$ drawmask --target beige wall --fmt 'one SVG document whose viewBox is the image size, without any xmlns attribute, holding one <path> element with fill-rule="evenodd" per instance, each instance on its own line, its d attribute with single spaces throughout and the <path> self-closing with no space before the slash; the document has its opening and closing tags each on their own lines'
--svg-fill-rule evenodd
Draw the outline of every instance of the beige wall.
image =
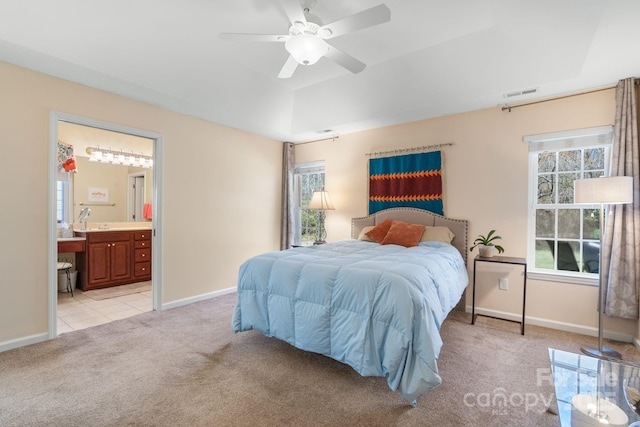
<svg viewBox="0 0 640 427">
<path fill-rule="evenodd" d="M 145 186 L 144 203 L 151 203 L 153 191 L 153 174 L 152 169 L 109 164 L 97 162 L 90 162 L 87 157 L 76 156 L 77 168 L 77 173 L 71 175 L 73 185 L 72 210 L 72 222 L 76 222 L 78 215 L 83 207 L 80 203 L 90 203 L 91 214 L 88 219 L 88 223 L 103 223 L 124 222 L 128 221 L 127 215 L 128 199 L 128 180 L 130 174 L 139 173 L 144 173 L 145 179 Z M 93 187 L 109 189 L 109 203 L 94 203 L 88 202 L 88 190 Z M 110 205 L 115 202 L 115 206 Z M 143 221 L 142 217 L 139 221 Z"/>
<path fill-rule="evenodd" d="M 0 345 L 47 333 L 47 284 L 49 125 L 49 114 L 53 110 L 158 133 L 164 137 L 164 196 L 162 237 L 164 261 L 162 266 L 163 300 L 165 304 L 236 286 L 238 266 L 250 256 L 279 247 L 280 188 L 281 176 L 281 143 L 179 114 L 0 62 L 0 140 L 5 160 L 0 170 L 2 206 L 0 212 L 4 249 L 0 262 L 2 296 L 0 300 Z"/>
<path fill-rule="evenodd" d="M 5 160 L 0 171 L 3 204 L 0 214 L 5 250 L 0 258 L 2 293 L 0 300 L 0 344 L 47 333 L 47 279 L 49 113 L 53 110 L 155 132 L 164 136 L 164 196 L 162 237 L 164 257 L 162 268 L 164 304 L 235 286 L 239 265 L 250 256 L 279 247 L 281 156 L 280 143 L 0 62 L 0 140 Z M 369 152 L 449 142 L 455 145 L 444 148 L 446 215 L 471 220 L 471 237 L 495 227 L 502 233 L 506 255 L 526 257 L 527 203 L 527 148 L 521 136 L 533 134 L 612 124 L 614 112 L 613 90 L 516 109 L 509 113 L 494 108 L 346 135 L 336 140 L 296 146 L 297 162 L 326 160 L 327 185 L 337 210 L 327 213 L 328 240 L 350 237 L 350 218 L 367 214 L 367 156 Z M 562 327 L 575 326 L 593 330 L 597 324 L 597 291 L 595 287 L 530 280 L 528 290 L 527 316 Z M 605 329 L 630 337 L 636 332 L 636 322 L 606 318 Z M 517 307 L 517 273 L 512 273 L 506 307 Z"/>
<path fill-rule="evenodd" d="M 367 215 L 367 153 L 451 142 L 455 145 L 443 148 L 445 211 L 446 216 L 469 219 L 471 239 L 495 227 L 502 236 L 507 256 L 526 257 L 527 246 L 528 148 L 521 138 L 528 135 L 613 124 L 615 110 L 614 90 L 600 92 L 514 109 L 509 113 L 498 107 L 341 136 L 337 139 L 296 146 L 296 162 L 326 161 L 326 186 L 337 210 L 327 212 L 327 231 L 329 240 L 348 238 L 350 234 L 350 218 Z M 597 287 L 529 280 L 527 296 L 527 317 L 535 323 L 570 330 L 594 333 L 597 326 Z M 478 288 L 487 287 L 492 289 L 481 295 L 482 302 L 493 309 L 518 313 L 522 299 L 521 283 L 522 273 L 507 271 L 511 290 L 497 294 L 497 275 L 485 274 L 478 278 Z M 606 318 L 605 330 L 613 331 L 618 338 L 632 339 L 636 322 Z M 469 259 L 468 268 L 471 277 L 474 253 Z M 470 286 L 466 296 L 467 307 L 471 305 Z"/>
<path fill-rule="evenodd" d="M 121 166 L 110 165 L 88 161 L 87 157 L 76 157 L 78 172 L 72 175 L 73 189 L 73 198 L 71 202 L 73 206 L 73 216 L 70 221 L 74 223 L 82 207 L 79 203 L 91 203 L 91 213 L 88 222 L 122 222 L 127 221 L 127 194 L 128 168 Z M 108 206 L 102 203 L 92 203 L 88 201 L 88 194 L 89 188 L 106 188 L 109 192 L 108 204 L 115 203 L 115 206 Z"/>
</svg>

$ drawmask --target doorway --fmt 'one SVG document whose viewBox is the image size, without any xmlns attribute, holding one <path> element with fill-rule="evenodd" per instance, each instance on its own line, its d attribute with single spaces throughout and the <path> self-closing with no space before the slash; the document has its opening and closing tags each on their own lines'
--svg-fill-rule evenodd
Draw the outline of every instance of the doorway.
<svg viewBox="0 0 640 427">
<path fill-rule="evenodd" d="M 132 222 L 140 221 L 142 219 L 146 219 L 144 210 L 145 200 L 144 198 L 145 194 L 146 182 L 144 173 L 132 173 L 134 174 L 129 174 L 127 187 L 128 197 L 127 221 Z"/>
<path fill-rule="evenodd" d="M 69 125 L 77 125 L 88 130 L 97 130 L 107 132 L 113 132 L 122 136 L 128 136 L 148 139 L 152 147 L 153 168 L 147 172 L 151 185 L 145 190 L 145 184 L 140 186 L 142 193 L 138 193 L 136 203 L 140 205 L 140 214 L 138 218 L 142 219 L 146 207 L 151 227 L 151 284 L 151 309 L 156 310 L 162 310 L 162 289 L 161 264 L 162 254 L 161 235 L 162 225 L 158 213 L 161 207 L 162 181 L 162 163 L 163 139 L 160 134 L 143 130 L 59 112 L 50 112 L 50 148 L 49 161 L 50 165 L 49 184 L 49 260 L 48 269 L 49 273 L 48 294 L 48 335 L 50 339 L 57 336 L 58 301 L 57 246 L 58 228 L 57 181 L 58 143 L 61 129 Z M 125 194 L 122 198 L 128 200 L 120 204 L 127 208 L 127 212 L 131 212 L 133 205 L 128 204 L 129 194 Z M 140 175 L 146 174 L 134 173 L 132 178 L 124 178 L 138 180 Z M 129 222 L 128 217 L 123 214 L 122 222 Z M 146 193 L 148 204 L 141 203 Z M 123 184 L 124 190 L 127 186 L 128 182 Z M 112 221 L 94 221 L 99 223 Z M 82 204 L 76 200 L 76 205 Z M 93 209 L 103 209 L 97 206 Z M 73 224 L 74 217 L 70 216 Z M 114 206 L 110 203 L 105 206 Z"/>
</svg>

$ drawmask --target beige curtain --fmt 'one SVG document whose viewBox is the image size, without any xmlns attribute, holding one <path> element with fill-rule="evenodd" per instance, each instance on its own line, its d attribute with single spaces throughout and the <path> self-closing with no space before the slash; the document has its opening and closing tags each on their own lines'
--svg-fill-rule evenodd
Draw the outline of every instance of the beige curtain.
<svg viewBox="0 0 640 427">
<path fill-rule="evenodd" d="M 294 236 L 293 217 L 295 213 L 294 182 L 295 154 L 295 145 L 292 143 L 284 143 L 283 148 L 283 164 L 282 187 L 282 204 L 281 227 L 281 250 L 290 248 L 293 242 Z"/>
<path fill-rule="evenodd" d="M 637 319 L 639 314 L 640 256 L 640 152 L 638 137 L 638 113 L 636 101 L 638 94 L 638 86 L 634 78 L 628 78 L 618 82 L 616 96 L 616 111 L 611 176 L 633 176 L 634 200 L 631 204 L 609 206 L 605 229 L 605 246 L 603 246 L 603 265 L 599 268 L 607 286 L 605 313 L 610 316 L 632 319 Z"/>
</svg>

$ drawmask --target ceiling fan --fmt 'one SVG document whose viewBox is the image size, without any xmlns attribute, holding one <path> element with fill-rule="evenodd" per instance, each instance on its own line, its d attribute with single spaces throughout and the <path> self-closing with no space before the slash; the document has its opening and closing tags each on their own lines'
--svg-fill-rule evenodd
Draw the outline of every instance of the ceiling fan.
<svg viewBox="0 0 640 427">
<path fill-rule="evenodd" d="M 311 9 L 315 6 L 317 0 L 279 0 L 291 24 L 288 35 L 280 35 L 235 33 L 222 33 L 218 36 L 223 40 L 240 41 L 283 42 L 290 55 L 278 75 L 279 78 L 288 78 L 292 76 L 298 65 L 311 65 L 317 62 L 321 57 L 325 57 L 335 62 L 353 73 L 358 73 L 365 69 L 365 64 L 348 54 L 327 43 L 326 40 L 362 29 L 381 24 L 390 20 L 390 10 L 383 4 L 368 9 L 338 20 L 332 23 L 324 25 L 320 19 L 311 13 Z"/>
</svg>

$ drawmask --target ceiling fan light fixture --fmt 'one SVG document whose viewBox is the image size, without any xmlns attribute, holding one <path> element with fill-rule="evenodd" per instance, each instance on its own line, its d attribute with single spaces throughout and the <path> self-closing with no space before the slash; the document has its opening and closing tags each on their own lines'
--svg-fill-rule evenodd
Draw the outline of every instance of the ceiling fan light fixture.
<svg viewBox="0 0 640 427">
<path fill-rule="evenodd" d="M 314 64 L 323 56 L 328 52 L 328 45 L 324 40 L 314 35 L 300 34 L 289 38 L 284 45 L 286 49 L 300 65 L 310 65 Z"/>
</svg>

